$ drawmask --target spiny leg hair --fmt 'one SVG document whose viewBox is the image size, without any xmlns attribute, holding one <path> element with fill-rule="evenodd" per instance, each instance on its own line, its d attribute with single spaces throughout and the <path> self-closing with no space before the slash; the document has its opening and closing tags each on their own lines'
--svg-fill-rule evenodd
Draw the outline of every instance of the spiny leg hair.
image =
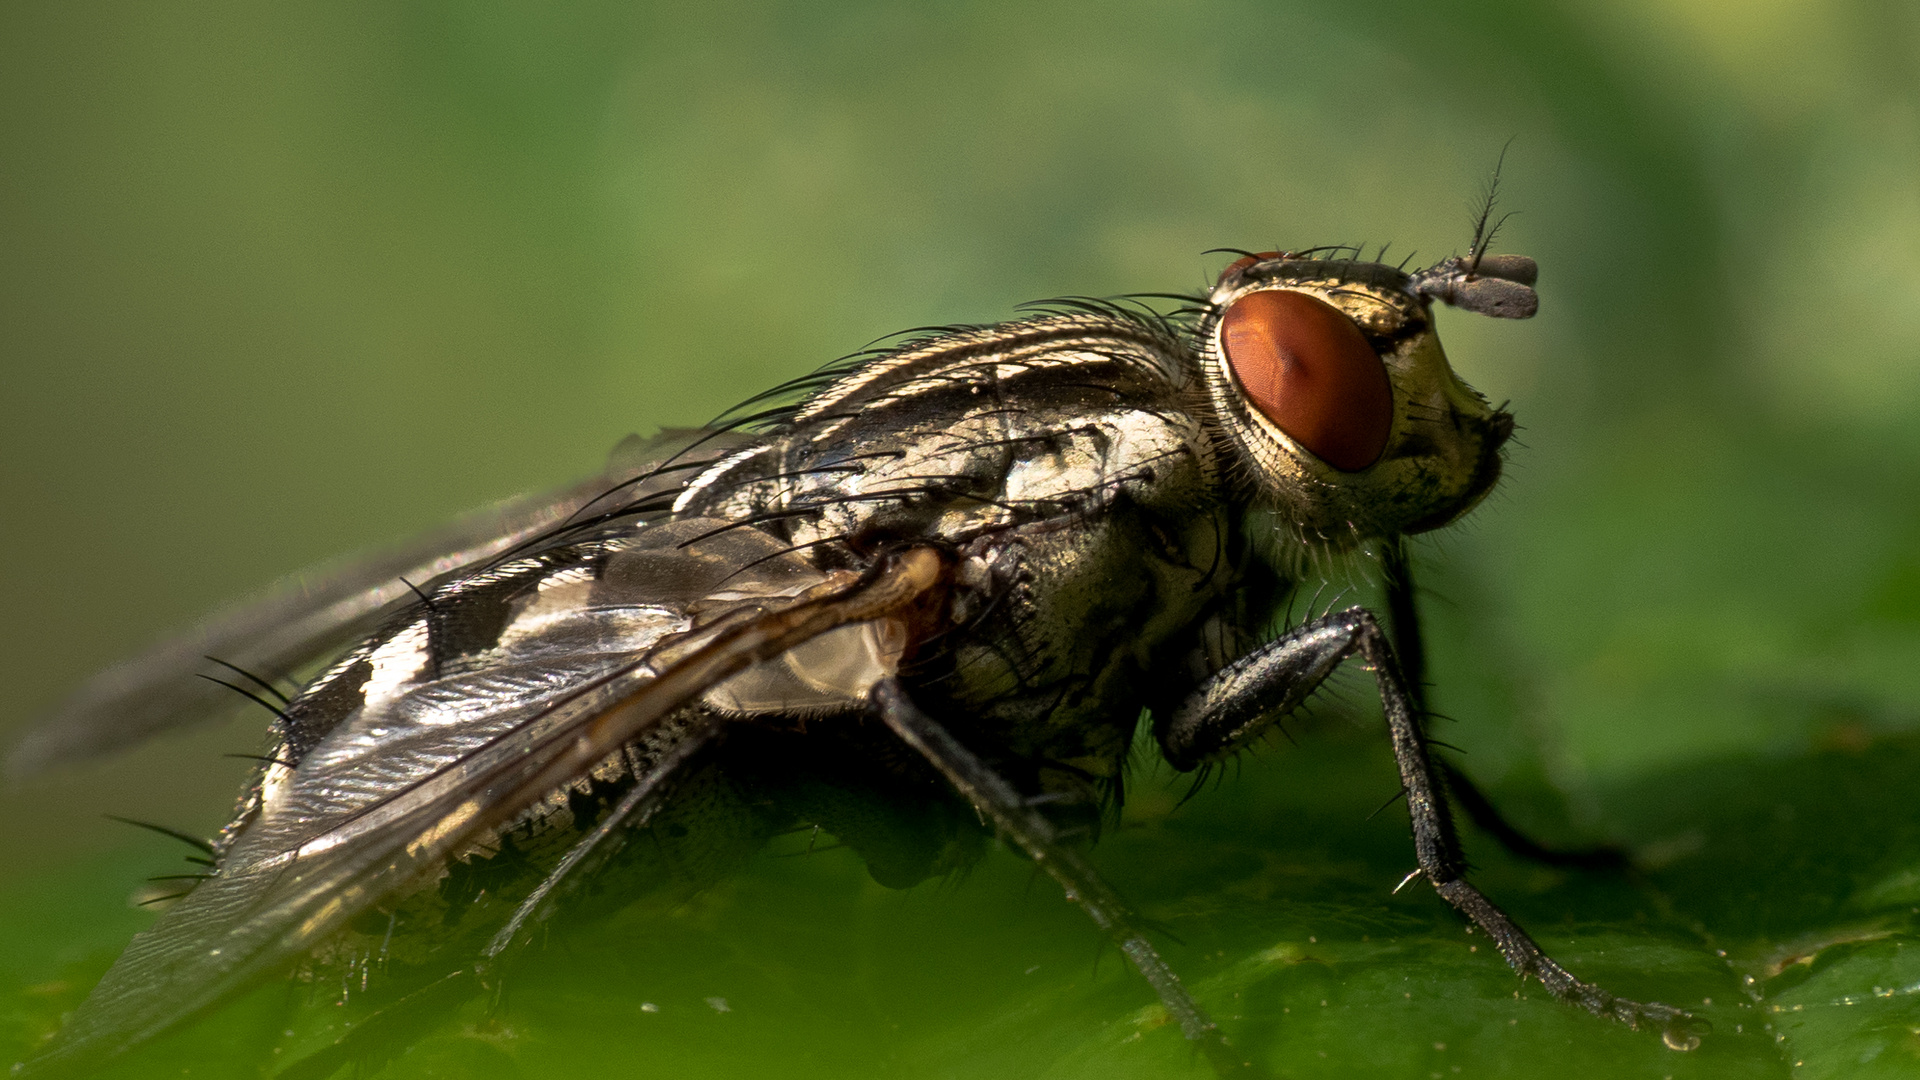
<svg viewBox="0 0 1920 1080">
<path fill-rule="evenodd" d="M 1358 655 L 1374 671 L 1409 808 L 1418 870 L 1448 902 L 1489 935 L 1516 973 L 1537 978 L 1555 996 L 1637 1028 L 1643 1023 L 1657 1025 L 1670 1045 L 1689 1045 L 1705 1023 L 1674 1006 L 1621 999 L 1572 975 L 1552 959 L 1503 912 L 1463 878 L 1465 863 L 1414 703 L 1399 674 L 1387 637 L 1372 612 L 1356 607 L 1305 623 L 1219 672 L 1187 700 L 1157 732 L 1168 761 L 1184 771 L 1247 744 L 1271 724 L 1302 704 L 1344 660 Z"/>
<path fill-rule="evenodd" d="M 1080 853 L 1062 841 L 1057 829 L 1006 781 L 911 701 L 896 679 L 878 683 L 872 695 L 883 720 L 893 732 L 935 767 L 964 798 L 997 827 L 1002 837 L 1025 852 L 1035 864 L 1060 884 L 1069 899 L 1078 903 L 1146 978 L 1187 1039 L 1194 1043 L 1221 1074 L 1247 1075 L 1251 1066 L 1234 1051 L 1138 927 L 1134 914 Z"/>
</svg>

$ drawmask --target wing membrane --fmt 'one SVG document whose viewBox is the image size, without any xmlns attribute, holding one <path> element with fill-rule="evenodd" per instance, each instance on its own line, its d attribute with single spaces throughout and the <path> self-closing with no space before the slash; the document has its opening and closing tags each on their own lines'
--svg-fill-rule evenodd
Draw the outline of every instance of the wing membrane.
<svg viewBox="0 0 1920 1080">
<path fill-rule="evenodd" d="M 712 432 L 681 431 L 621 444 L 603 474 L 562 489 L 504 501 L 400 545 L 302 571 L 89 680 L 30 733 L 9 756 L 8 771 L 18 776 L 112 752 L 174 728 L 222 717 L 247 706 L 242 696 L 194 674 L 227 665 L 264 675 L 291 674 L 360 639 L 414 596 L 414 588 L 493 560 L 578 518 L 647 499 L 676 488 L 685 468 L 660 466 L 677 453 L 702 461 L 739 438 Z"/>
<path fill-rule="evenodd" d="M 583 544 L 580 562 L 551 571 L 543 587 L 526 592 L 501 642 L 451 671 L 422 652 L 420 624 L 398 626 L 365 652 L 394 673 L 390 689 L 367 691 L 363 705 L 333 726 L 296 767 L 270 766 L 261 812 L 226 853 L 217 872 L 137 937 L 34 1068 L 84 1067 L 157 1033 L 297 957 L 390 893 L 434 879 L 454 855 L 544 796 L 573 782 L 622 746 L 646 745 L 656 761 L 683 759 L 686 740 L 704 738 L 717 713 L 683 708 L 736 677 L 756 679 L 754 668 L 787 662 L 787 650 L 837 634 L 854 634 L 878 655 L 884 635 L 873 624 L 934 584 L 940 559 L 929 552 L 908 552 L 860 582 L 829 578 L 753 529 L 718 531 L 710 518 L 643 527 L 613 555 L 630 554 L 651 571 L 621 584 L 604 542 Z"/>
</svg>

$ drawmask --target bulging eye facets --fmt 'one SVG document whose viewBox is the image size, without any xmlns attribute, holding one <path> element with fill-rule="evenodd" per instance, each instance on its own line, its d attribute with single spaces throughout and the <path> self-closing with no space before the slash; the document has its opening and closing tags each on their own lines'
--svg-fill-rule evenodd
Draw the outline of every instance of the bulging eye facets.
<svg viewBox="0 0 1920 1080">
<path fill-rule="evenodd" d="M 1281 289 L 1249 293 L 1232 302 L 1222 317 L 1221 339 L 1227 362 L 1248 401 L 1297 444 L 1338 470 L 1359 471 L 1377 460 L 1387 444 L 1393 417 L 1392 390 L 1384 364 L 1350 317 L 1328 303 L 1305 293 Z"/>
</svg>

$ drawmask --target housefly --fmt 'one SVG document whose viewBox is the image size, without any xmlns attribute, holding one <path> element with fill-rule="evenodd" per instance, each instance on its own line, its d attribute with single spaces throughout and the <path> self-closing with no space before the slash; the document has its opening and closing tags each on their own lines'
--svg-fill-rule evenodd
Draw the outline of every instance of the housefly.
<svg viewBox="0 0 1920 1080">
<path fill-rule="evenodd" d="M 1417 689 L 1407 575 L 1390 572 L 1394 625 L 1357 606 L 1261 634 L 1324 557 L 1365 549 L 1397 562 L 1402 538 L 1454 522 L 1493 487 L 1514 422 L 1453 374 L 1433 328 L 1434 301 L 1500 319 L 1535 313 L 1533 260 L 1488 253 L 1481 233 L 1467 254 L 1412 273 L 1343 249 L 1245 253 L 1171 314 L 1126 302 L 1058 300 L 1010 323 L 939 328 L 854 356 L 756 397 L 712 426 L 622 449 L 605 477 L 475 516 L 403 549 L 307 578 L 95 679 L 15 753 L 19 769 L 105 752 L 212 712 L 233 689 L 274 709 L 271 744 L 229 823 L 207 846 L 207 869 L 129 947 L 27 1071 L 86 1067 L 154 1036 L 279 970 L 341 967 L 408 986 L 487 985 L 518 945 L 636 848 L 626 838 L 679 821 L 708 825 L 752 801 L 748 840 L 808 821 L 843 839 L 885 885 L 908 886 L 952 864 L 957 837 L 991 832 L 1033 860 L 1131 961 L 1187 1037 L 1225 1073 L 1244 1065 L 1074 839 L 1118 781 L 1144 708 L 1161 755 L 1178 771 L 1202 770 L 1251 745 L 1351 658 L 1373 671 L 1410 813 L 1415 873 L 1491 938 L 1515 970 L 1591 1011 L 1684 1040 L 1696 1021 L 1681 1009 L 1620 999 L 1564 970 L 1465 878 L 1439 766 L 1429 751 Z M 269 675 L 325 665 L 299 692 L 279 701 Z"/>
</svg>

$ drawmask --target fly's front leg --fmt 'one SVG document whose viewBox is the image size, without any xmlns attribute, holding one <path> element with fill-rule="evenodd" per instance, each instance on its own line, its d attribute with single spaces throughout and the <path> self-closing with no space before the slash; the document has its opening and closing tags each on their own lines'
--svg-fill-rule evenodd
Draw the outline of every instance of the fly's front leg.
<svg viewBox="0 0 1920 1080">
<path fill-rule="evenodd" d="M 943 726 L 916 707 L 896 680 L 878 683 L 873 694 L 883 720 L 894 733 L 932 764 L 963 797 L 1061 886 L 1070 899 L 1080 904 L 1150 983 L 1186 1037 L 1199 1047 L 1222 1074 L 1247 1075 L 1251 1064 L 1240 1059 L 1136 925 L 1133 914 L 1079 852 L 1062 841 L 1056 829 L 1007 782 L 950 734 Z"/>
<path fill-rule="evenodd" d="M 1687 1049 L 1697 1041 L 1689 1030 L 1700 1025 L 1689 1013 L 1666 1005 L 1634 1003 L 1578 979 L 1554 961 L 1503 912 L 1463 878 L 1464 861 L 1413 701 L 1400 677 L 1387 639 L 1371 612 L 1356 607 L 1301 626 L 1227 668 L 1193 694 L 1156 732 L 1169 762 L 1184 771 L 1231 753 L 1260 735 L 1269 724 L 1301 705 L 1339 664 L 1353 655 L 1363 658 L 1375 672 L 1396 759 L 1409 806 L 1418 870 L 1446 900 L 1488 934 L 1517 973 L 1538 978 L 1552 994 L 1636 1027 L 1648 1022 L 1660 1026 L 1668 1045 Z"/>
</svg>

